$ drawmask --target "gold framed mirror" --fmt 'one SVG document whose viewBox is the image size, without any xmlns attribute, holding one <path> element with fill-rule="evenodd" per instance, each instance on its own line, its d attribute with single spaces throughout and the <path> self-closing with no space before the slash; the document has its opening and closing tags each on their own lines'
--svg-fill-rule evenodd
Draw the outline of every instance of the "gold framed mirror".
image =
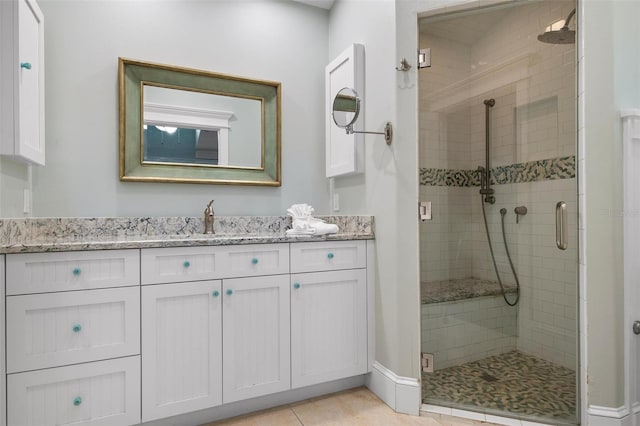
<svg viewBox="0 0 640 426">
<path fill-rule="evenodd" d="M 120 181 L 197 183 L 281 186 L 281 107 L 281 83 L 257 80 L 193 69 L 119 58 Z"/>
</svg>

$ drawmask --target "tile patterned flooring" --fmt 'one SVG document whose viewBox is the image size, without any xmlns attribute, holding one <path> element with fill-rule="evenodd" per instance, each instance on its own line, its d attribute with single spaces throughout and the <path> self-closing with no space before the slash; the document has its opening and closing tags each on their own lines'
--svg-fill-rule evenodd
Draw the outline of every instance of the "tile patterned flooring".
<svg viewBox="0 0 640 426">
<path fill-rule="evenodd" d="M 301 426 L 329 425 L 352 426 L 400 426 L 405 425 L 414 426 L 448 426 L 491 425 L 487 423 L 437 414 L 429 414 L 418 417 L 396 413 L 367 389 L 362 387 L 275 408 L 206 425 L 207 426 Z"/>
<path fill-rule="evenodd" d="M 491 412 L 493 414 L 503 410 L 519 417 L 541 418 L 554 423 L 576 424 L 576 378 L 575 371 L 517 351 L 507 353 L 486 358 L 473 362 L 440 370 L 423 375 L 423 398 L 425 403 Z"/>
</svg>

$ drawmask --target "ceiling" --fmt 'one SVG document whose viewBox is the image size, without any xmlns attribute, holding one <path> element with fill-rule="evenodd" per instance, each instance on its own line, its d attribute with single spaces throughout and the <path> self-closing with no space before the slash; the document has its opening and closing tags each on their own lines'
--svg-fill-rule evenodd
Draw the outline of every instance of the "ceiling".
<svg viewBox="0 0 640 426">
<path fill-rule="evenodd" d="M 429 34 L 437 37 L 444 38 L 468 45 L 472 44 L 481 38 L 493 27 L 499 24 L 506 16 L 510 12 L 510 8 L 501 8 L 491 11 L 483 11 L 483 13 L 477 13 L 469 14 L 456 18 L 436 20 L 426 18 L 419 21 L 419 26 L 421 34 Z"/>
<path fill-rule="evenodd" d="M 336 0 L 293 0 L 295 1 L 306 4 L 316 7 L 325 9 L 330 10 L 333 5 L 335 1 Z"/>
</svg>

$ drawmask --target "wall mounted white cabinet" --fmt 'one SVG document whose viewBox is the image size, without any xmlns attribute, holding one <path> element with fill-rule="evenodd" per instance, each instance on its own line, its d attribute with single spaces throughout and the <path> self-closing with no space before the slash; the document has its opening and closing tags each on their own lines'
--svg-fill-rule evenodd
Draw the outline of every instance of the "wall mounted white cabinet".
<svg viewBox="0 0 640 426">
<path fill-rule="evenodd" d="M 41 165 L 45 165 L 44 88 L 44 39 L 43 16 L 35 0 L 0 1 L 0 50 L 2 54 L 0 58 L 0 153 L 24 161 Z"/>
<path fill-rule="evenodd" d="M 338 92 L 343 88 L 347 87 L 355 89 L 360 98 L 364 98 L 364 44 L 352 44 L 326 66 L 325 73 L 326 119 L 326 137 L 326 177 L 332 177 L 364 172 L 364 135 L 360 133 L 346 134 L 345 129 L 339 127 L 333 122 L 332 111 L 333 100 Z M 364 130 L 364 102 L 360 103 L 360 119 L 354 124 L 354 130 L 359 131 Z"/>
<path fill-rule="evenodd" d="M 215 406 L 222 404 L 222 335 L 221 282 L 217 280 L 186 283 L 179 283 L 143 286 L 142 294 L 142 421 L 148 421 Z"/>
</svg>

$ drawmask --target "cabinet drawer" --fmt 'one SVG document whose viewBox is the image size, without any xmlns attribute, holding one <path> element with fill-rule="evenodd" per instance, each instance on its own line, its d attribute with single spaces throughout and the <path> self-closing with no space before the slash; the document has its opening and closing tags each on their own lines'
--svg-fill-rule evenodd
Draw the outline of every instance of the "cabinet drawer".
<svg viewBox="0 0 640 426">
<path fill-rule="evenodd" d="M 140 326 L 140 287 L 135 287 L 59 293 L 13 296 L 7 297 L 7 371 L 10 373 L 139 354 Z"/>
<path fill-rule="evenodd" d="M 282 243 L 280 244 L 263 244 L 232 246 L 227 247 L 227 268 L 225 277 L 242 277 L 266 275 L 289 274 L 289 243 Z"/>
<path fill-rule="evenodd" d="M 207 280 L 222 277 L 224 269 L 224 247 L 203 247 L 165 248 L 141 249 L 141 281 L 142 285 L 151 284 Z"/>
<path fill-rule="evenodd" d="M 8 254 L 6 258 L 7 278 L 7 295 L 25 294 L 64 291 L 139 285 L 139 250 L 105 250 L 103 251 L 16 254 Z"/>
<path fill-rule="evenodd" d="M 110 426 L 138 424 L 140 420 L 140 356 L 136 356 L 111 360 L 8 375 L 8 425 L 32 426 L 63 425 L 73 424 Z"/>
<path fill-rule="evenodd" d="M 358 241 L 315 242 L 307 243 L 295 243 L 291 244 L 291 272 L 295 273 L 362 268 L 366 267 L 366 241 Z"/>
<path fill-rule="evenodd" d="M 289 273 L 289 258 L 288 244 L 259 244 L 231 246 L 143 249 L 141 256 L 141 273 L 143 285 L 216 279 L 234 277 L 280 274 Z"/>
</svg>

